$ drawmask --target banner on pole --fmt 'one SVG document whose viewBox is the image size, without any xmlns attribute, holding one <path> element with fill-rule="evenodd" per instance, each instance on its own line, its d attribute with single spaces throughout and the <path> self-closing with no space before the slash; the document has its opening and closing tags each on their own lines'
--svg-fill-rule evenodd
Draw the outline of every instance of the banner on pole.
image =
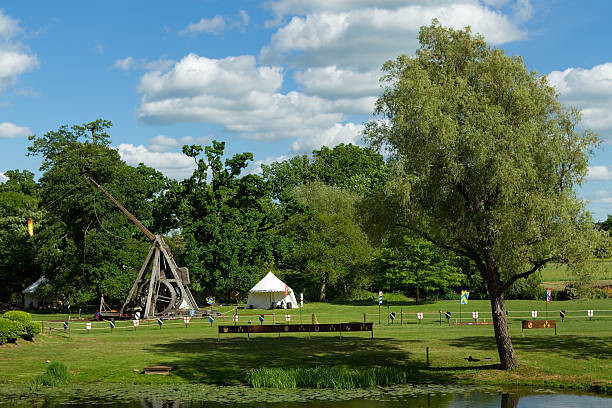
<svg viewBox="0 0 612 408">
<path fill-rule="evenodd" d="M 470 291 L 462 291 L 461 293 L 460 304 L 468 304 L 469 292 Z"/>
<path fill-rule="evenodd" d="M 546 302 L 549 303 L 551 302 L 551 299 L 552 289 L 547 289 L 546 292 Z"/>
<path fill-rule="evenodd" d="M 379 291 L 379 305 L 382 305 L 383 292 L 381 291 Z"/>
<path fill-rule="evenodd" d="M 537 310 L 535 310 L 531 312 L 532 316 L 532 318 L 535 318 L 533 319 L 537 318 L 538 313 Z"/>
<path fill-rule="evenodd" d="M 420 320 L 424 319 L 423 318 L 423 313 L 419 312 L 417 314 L 417 318 Z"/>
<path fill-rule="evenodd" d="M 136 329 L 139 325 L 139 321 L 140 320 L 136 319 L 134 320 L 133 321 L 133 325 Z"/>
<path fill-rule="evenodd" d="M 476 319 L 474 320 L 478 319 L 478 312 L 476 311 L 475 310 L 472 314 L 474 319 Z"/>
<path fill-rule="evenodd" d="M 303 307 L 304 300 L 303 299 L 303 293 L 300 293 L 300 307 Z"/>
</svg>

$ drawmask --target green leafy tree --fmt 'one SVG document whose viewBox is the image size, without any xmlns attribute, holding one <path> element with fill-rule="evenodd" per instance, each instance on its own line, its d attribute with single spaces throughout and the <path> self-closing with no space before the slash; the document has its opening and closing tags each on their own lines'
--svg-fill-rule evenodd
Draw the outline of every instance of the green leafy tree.
<svg viewBox="0 0 612 408">
<path fill-rule="evenodd" d="M 404 234 L 401 238 L 401 245 L 384 247 L 374 259 L 374 269 L 378 274 L 378 279 L 382 284 L 381 288 L 389 290 L 401 290 L 405 292 L 413 292 L 416 296 L 416 302 L 420 303 L 421 296 L 430 293 L 440 293 L 458 285 L 463 281 L 464 277 L 456 261 L 449 256 L 442 250 L 429 241 L 421 238 L 415 238 Z"/>
<path fill-rule="evenodd" d="M 237 154 L 223 161 L 225 143 L 213 141 L 212 145 L 203 148 L 197 145 L 183 146 L 183 152 L 195 160 L 197 168 L 189 179 L 184 180 L 168 197 L 169 202 L 175 203 L 178 223 L 182 230 L 181 235 L 185 242 L 185 259 L 194 280 L 199 286 L 198 290 L 222 299 L 229 299 L 232 292 L 236 290 L 245 293 L 259 278 L 262 271 L 273 266 L 279 249 L 283 247 L 283 238 L 272 232 L 284 218 L 282 210 L 272 199 L 272 191 L 268 182 L 254 174 L 241 175 L 252 155 L 248 153 Z M 205 158 L 198 158 L 204 150 Z"/>
<path fill-rule="evenodd" d="M 10 183 L 8 187 L 4 184 L 0 186 L 0 279 L 2 283 L 0 287 L 0 303 L 21 303 L 21 291 L 40 277 L 41 269 L 36 260 L 38 233 L 45 212 L 39 208 L 37 198 L 19 191 L 11 190 L 15 183 Z M 29 218 L 36 220 L 34 227 L 35 237 L 28 236 L 27 222 Z M 15 178 L 9 180 L 14 182 Z"/>
<path fill-rule="evenodd" d="M 13 191 L 19 192 L 29 196 L 37 197 L 38 191 L 38 186 L 34 178 L 34 173 L 27 170 L 21 171 L 17 169 L 13 170 L 8 170 L 3 173 L 9 179 L 4 183 L 0 184 L 0 192 Z"/>
<path fill-rule="evenodd" d="M 575 129 L 580 117 L 576 110 L 564 108 L 559 102 L 555 90 L 549 86 L 545 77 L 527 70 L 521 58 L 506 56 L 502 50 L 489 47 L 481 36 L 473 36 L 469 29 L 457 30 L 443 28 L 435 20 L 431 26 L 420 28 L 420 47 L 413 57 L 404 55 L 383 65 L 385 89 L 376 106 L 376 113 L 387 119 L 368 123 L 366 133 L 374 147 L 387 147 L 400 164 L 402 180 L 394 184 L 398 188 L 387 201 L 394 203 L 387 217 L 441 247 L 470 258 L 475 264 L 485 282 L 490 300 L 496 341 L 502 368 L 509 369 L 519 364 L 508 333 L 505 311 L 504 293 L 519 279 L 527 278 L 550 261 L 569 261 L 589 257 L 594 229 L 583 202 L 576 197 L 575 189 L 585 178 L 590 153 L 597 143 L 597 137 L 589 130 L 580 133 Z"/>
<path fill-rule="evenodd" d="M 159 187 L 159 174 L 141 165 L 138 169 L 127 165 L 121 160 L 117 151 L 109 147 L 108 135 L 105 130 L 112 125 L 109 121 L 99 120 L 87 124 L 70 127 L 63 126 L 57 131 L 48 132 L 40 138 L 32 137 L 31 154 L 41 154 L 43 158 L 42 169 L 46 171 L 40 179 L 41 205 L 48 211 L 38 238 L 40 243 L 37 253 L 44 273 L 51 281 L 56 291 L 63 294 L 74 302 L 97 302 L 100 295 L 104 295 L 107 301 L 117 304 L 124 300 L 147 252 L 148 244 L 146 237 L 117 208 L 114 204 L 86 179 L 88 175 L 98 182 L 142 222 L 146 225 L 152 225 L 152 202 Z"/>
<path fill-rule="evenodd" d="M 320 182 L 312 182 L 301 185 L 295 192 L 297 200 L 310 210 L 304 213 L 294 215 L 283 228 L 283 233 L 293 238 L 294 245 L 290 249 L 284 266 L 291 271 L 288 280 L 295 285 L 302 285 L 309 295 L 324 301 L 333 297 L 350 295 L 355 289 L 359 289 L 367 285 L 368 279 L 367 274 L 372 253 L 372 249 L 366 235 L 361 229 L 356 216 L 356 202 L 360 199 L 360 195 L 339 188 L 326 185 Z"/>
<path fill-rule="evenodd" d="M 388 176 L 387 166 L 382 156 L 370 148 L 364 148 L 349 144 L 340 144 L 331 149 L 325 146 L 313 151 L 312 159 L 305 155 L 295 156 L 285 161 L 272 163 L 270 166 L 262 165 L 263 176 L 271 182 L 276 197 L 281 197 L 282 194 L 290 194 L 292 189 L 304 183 L 317 181 L 346 190 L 363 194 L 368 194 L 383 186 Z"/>
</svg>

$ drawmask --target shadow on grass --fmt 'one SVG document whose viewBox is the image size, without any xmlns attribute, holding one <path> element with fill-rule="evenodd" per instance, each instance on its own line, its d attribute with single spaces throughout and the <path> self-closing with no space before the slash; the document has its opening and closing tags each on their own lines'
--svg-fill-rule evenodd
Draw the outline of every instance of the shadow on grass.
<svg viewBox="0 0 612 408">
<path fill-rule="evenodd" d="M 551 336 L 539 336 L 537 337 L 524 335 L 526 337 L 512 337 L 512 343 L 516 351 L 539 352 L 547 352 L 580 360 L 588 358 L 607 360 L 612 359 L 612 338 L 608 337 Z M 449 345 L 456 347 L 464 347 L 478 348 L 488 351 L 496 349 L 495 337 L 473 336 L 454 339 L 448 341 Z"/>
<path fill-rule="evenodd" d="M 314 337 L 310 339 L 295 337 L 260 337 L 252 336 L 250 342 L 244 337 L 225 337 L 218 343 L 216 339 L 204 338 L 178 342 L 163 343 L 150 346 L 151 351 L 160 353 L 163 359 L 164 353 L 172 356 L 171 361 L 159 361 L 159 364 L 169 363 L 178 365 L 173 374 L 191 382 L 225 384 L 246 383 L 247 371 L 253 368 L 290 368 L 323 366 L 346 367 L 355 369 L 377 367 L 397 367 L 407 371 L 410 383 L 454 383 L 455 376 L 452 370 L 431 370 L 426 368 L 423 359 L 417 359 L 413 353 L 400 348 L 408 342 L 387 339 Z M 421 343 L 417 339 L 413 343 Z"/>
</svg>

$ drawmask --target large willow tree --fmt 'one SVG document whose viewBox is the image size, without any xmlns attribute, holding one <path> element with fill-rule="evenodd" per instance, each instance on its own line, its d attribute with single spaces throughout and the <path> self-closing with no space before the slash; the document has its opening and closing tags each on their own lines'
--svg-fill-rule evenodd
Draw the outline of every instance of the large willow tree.
<svg viewBox="0 0 612 408">
<path fill-rule="evenodd" d="M 383 117 L 367 124 L 366 133 L 373 146 L 386 149 L 394 155 L 403 178 L 391 197 L 396 197 L 395 222 L 412 230 L 434 243 L 473 260 L 485 282 L 490 299 L 496 340 L 502 369 L 509 369 L 519 364 L 508 332 L 503 294 L 517 279 L 526 278 L 550 261 L 570 261 L 585 255 L 589 248 L 585 235 L 593 231 L 589 215 L 574 191 L 587 173 L 588 158 L 598 140 L 591 131 L 578 132 L 575 128 L 579 119 L 578 111 L 561 106 L 555 91 L 543 76 L 528 70 L 520 57 L 508 57 L 502 50 L 489 47 L 481 36 L 472 35 L 469 29 L 455 30 L 441 27 L 435 19 L 431 26 L 420 28 L 420 47 L 414 57 L 403 55 L 384 64 L 384 90 L 376 105 L 376 113 Z"/>
</svg>

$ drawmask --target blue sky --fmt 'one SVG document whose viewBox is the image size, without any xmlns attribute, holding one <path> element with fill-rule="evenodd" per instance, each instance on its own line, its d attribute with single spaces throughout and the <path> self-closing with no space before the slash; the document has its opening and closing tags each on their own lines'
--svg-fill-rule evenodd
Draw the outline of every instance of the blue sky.
<svg viewBox="0 0 612 408">
<path fill-rule="evenodd" d="M 547 76 L 565 102 L 583 109 L 583 126 L 595 130 L 605 142 L 592 159 L 589 175 L 580 193 L 597 221 L 612 213 L 612 28 L 608 21 L 612 13 L 612 1 L 514 0 L 351 0 L 187 1 L 7 1 L 0 3 L 0 172 L 12 169 L 38 170 L 40 158 L 25 157 L 29 134 L 41 135 L 64 124 L 79 124 L 101 118 L 113 121 L 112 144 L 128 164 L 146 163 L 171 177 L 182 178 L 191 174 L 193 161 L 180 154 L 182 144 L 207 144 L 213 139 L 226 141 L 229 154 L 250 150 L 256 158 L 249 171 L 257 171 L 259 165 L 339 143 L 363 144 L 360 135 L 362 124 L 370 117 L 379 89 L 380 66 L 387 60 L 416 51 L 418 28 L 437 17 L 444 25 L 460 28 L 468 25 L 486 37 L 487 41 L 513 55 L 522 55 L 529 68 Z"/>
</svg>

